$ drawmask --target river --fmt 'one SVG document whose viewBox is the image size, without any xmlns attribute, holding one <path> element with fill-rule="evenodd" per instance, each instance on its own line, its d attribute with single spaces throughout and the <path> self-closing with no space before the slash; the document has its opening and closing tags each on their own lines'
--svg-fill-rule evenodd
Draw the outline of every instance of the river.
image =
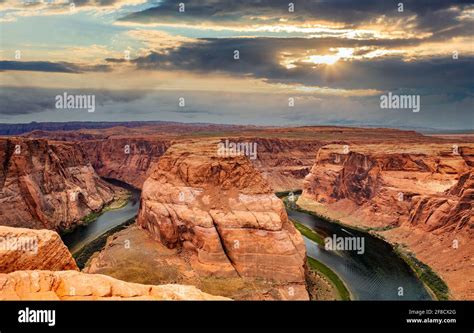
<svg viewBox="0 0 474 333">
<path fill-rule="evenodd" d="M 336 251 L 328 250 L 309 239 L 304 237 L 308 256 L 315 258 L 329 267 L 343 280 L 350 291 L 353 299 L 362 300 L 432 300 L 431 296 L 409 266 L 395 253 L 390 245 L 384 241 L 369 234 L 352 229 L 348 227 L 326 221 L 310 214 L 293 210 L 287 208 L 288 216 L 313 230 L 324 237 L 333 237 L 334 233 L 338 237 L 364 237 L 365 252 L 359 255 L 356 251 Z M 400 287 L 403 287 L 403 296 L 399 296 Z"/>
<path fill-rule="evenodd" d="M 335 233 L 336 237 L 364 237 L 365 253 L 359 254 L 355 251 L 328 251 L 311 240 L 303 236 L 306 245 L 307 255 L 320 261 L 333 270 L 345 283 L 353 298 L 359 300 L 426 300 L 431 298 L 421 281 L 417 278 L 411 269 L 393 250 L 391 246 L 382 240 L 365 233 L 334 223 L 329 222 L 309 214 L 287 208 L 287 212 L 289 217 L 305 225 L 324 237 L 332 237 Z M 108 211 L 99 216 L 97 220 L 85 226 L 79 226 L 72 232 L 63 236 L 63 241 L 72 253 L 76 253 L 92 241 L 113 228 L 124 223 L 138 214 L 140 191 L 124 183 L 114 180 L 106 179 L 115 185 L 123 187 L 130 191 L 132 195 L 128 203 L 122 208 Z M 400 286 L 403 288 L 403 296 L 398 296 Z"/>
<path fill-rule="evenodd" d="M 73 255 L 76 253 L 86 245 L 111 229 L 126 222 L 128 220 L 137 215 L 139 208 L 140 190 L 134 188 L 127 184 L 116 180 L 106 179 L 109 183 L 125 188 L 132 193 L 131 197 L 127 204 L 121 208 L 108 211 L 105 212 L 94 221 L 84 226 L 79 226 L 72 232 L 62 236 L 63 241 Z"/>
</svg>

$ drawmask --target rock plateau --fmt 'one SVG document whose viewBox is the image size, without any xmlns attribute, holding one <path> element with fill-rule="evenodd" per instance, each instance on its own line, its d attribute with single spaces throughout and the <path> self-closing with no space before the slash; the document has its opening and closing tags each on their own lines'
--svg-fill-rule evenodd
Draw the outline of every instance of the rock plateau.
<svg viewBox="0 0 474 333">
<path fill-rule="evenodd" d="M 218 140 L 173 145 L 160 159 L 152 173 L 143 186 L 140 212 L 138 218 L 138 224 L 144 228 L 157 240 L 169 248 L 179 248 L 184 256 L 188 256 L 192 266 L 199 274 L 226 277 L 259 278 L 286 285 L 289 294 L 281 296 L 292 299 L 307 299 L 308 295 L 305 286 L 305 247 L 301 235 L 288 220 L 284 206 L 258 171 L 244 155 L 228 157 L 217 155 Z"/>
</svg>

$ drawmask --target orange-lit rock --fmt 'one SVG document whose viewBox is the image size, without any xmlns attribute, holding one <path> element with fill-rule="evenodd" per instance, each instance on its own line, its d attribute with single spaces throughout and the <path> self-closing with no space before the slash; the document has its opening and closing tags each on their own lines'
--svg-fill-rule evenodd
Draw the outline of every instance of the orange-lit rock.
<svg viewBox="0 0 474 333">
<path fill-rule="evenodd" d="M 222 157 L 217 154 L 218 141 L 203 141 L 190 143 L 173 145 L 160 159 L 151 175 L 144 184 L 138 221 L 140 225 L 151 233 L 155 239 L 170 248 L 180 248 L 188 255 L 195 270 L 202 274 L 233 277 L 256 277 L 287 284 L 293 284 L 298 298 L 308 298 L 305 288 L 305 247 L 301 236 L 288 220 L 284 206 L 258 171 L 245 156 Z"/>
<path fill-rule="evenodd" d="M 76 271 L 18 271 L 8 274 L 0 274 L 0 300 L 228 300 L 228 298 L 207 294 L 192 286 L 167 284 L 169 285 L 145 285 L 121 281 L 105 275 L 80 273 Z"/>
<path fill-rule="evenodd" d="M 19 270 L 78 270 L 77 266 L 72 256 L 56 232 L 48 230 L 37 230 L 0 226 L 0 273 L 7 273 Z"/>
</svg>

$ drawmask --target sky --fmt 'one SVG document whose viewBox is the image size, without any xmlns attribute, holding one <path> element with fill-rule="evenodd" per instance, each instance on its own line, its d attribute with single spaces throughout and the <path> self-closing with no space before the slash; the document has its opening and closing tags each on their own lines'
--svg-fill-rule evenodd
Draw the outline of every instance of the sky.
<svg viewBox="0 0 474 333">
<path fill-rule="evenodd" d="M 34 121 L 122 121 L 145 120 L 291 126 L 298 125 L 333 125 L 447 129 L 474 129 L 474 1 L 422 0 L 294 0 L 225 0 L 174 1 L 164 0 L 43 0 L 0 0 L 0 123 L 20 123 Z M 56 97 L 65 93 L 72 95 L 94 95 L 96 106 L 94 112 L 79 108 L 57 108 Z M 420 96 L 420 111 L 415 113 L 411 108 L 381 108 L 381 97 L 390 94 L 397 96 Z"/>
</svg>

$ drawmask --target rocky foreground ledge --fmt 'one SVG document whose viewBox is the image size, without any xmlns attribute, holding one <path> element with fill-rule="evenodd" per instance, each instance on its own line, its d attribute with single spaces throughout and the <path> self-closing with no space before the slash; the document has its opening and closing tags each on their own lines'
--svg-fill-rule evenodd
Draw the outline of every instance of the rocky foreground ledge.
<svg viewBox="0 0 474 333">
<path fill-rule="evenodd" d="M 0 226 L 0 273 L 8 273 L 20 270 L 79 270 L 71 254 L 56 232 L 48 230 L 38 230 Z"/>
<path fill-rule="evenodd" d="M 0 274 L 0 300 L 228 300 L 228 298 L 207 294 L 193 286 L 175 285 L 171 284 L 154 286 L 126 282 L 118 280 L 108 276 L 96 274 L 88 274 L 75 271 L 18 271 L 8 274 Z"/>
<path fill-rule="evenodd" d="M 225 297 L 214 296 L 203 292 L 193 286 L 172 284 L 162 285 L 146 285 L 121 281 L 104 275 L 79 273 L 75 262 L 68 250 L 56 232 L 48 230 L 37 230 L 8 227 L 0 227 L 0 300 L 225 300 Z"/>
</svg>

